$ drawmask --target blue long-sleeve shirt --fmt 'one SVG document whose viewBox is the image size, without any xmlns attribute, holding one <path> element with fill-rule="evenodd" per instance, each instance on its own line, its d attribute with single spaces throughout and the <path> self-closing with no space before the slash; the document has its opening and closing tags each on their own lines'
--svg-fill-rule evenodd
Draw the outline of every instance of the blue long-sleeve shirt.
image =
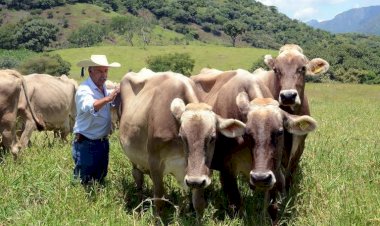
<svg viewBox="0 0 380 226">
<path fill-rule="evenodd" d="M 90 139 L 98 139 L 106 136 L 110 133 L 111 125 L 111 115 L 110 110 L 111 104 L 109 103 L 105 104 L 102 108 L 95 112 L 94 105 L 95 101 L 109 95 L 108 91 L 106 89 L 105 84 L 103 87 L 105 94 L 94 84 L 90 77 L 80 84 L 76 93 L 75 98 L 77 112 L 75 124 L 73 130 L 74 133 L 80 133 L 89 138 Z"/>
</svg>

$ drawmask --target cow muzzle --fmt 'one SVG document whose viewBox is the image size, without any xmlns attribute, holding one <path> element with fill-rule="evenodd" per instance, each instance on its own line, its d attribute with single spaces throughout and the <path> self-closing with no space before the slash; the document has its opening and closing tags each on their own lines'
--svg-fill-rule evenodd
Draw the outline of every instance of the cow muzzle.
<svg viewBox="0 0 380 226">
<path fill-rule="evenodd" d="M 188 186 L 190 188 L 205 188 L 211 184 L 211 179 L 207 176 L 206 175 L 200 176 L 190 176 L 186 175 L 184 179 L 186 186 Z"/>
<path fill-rule="evenodd" d="M 251 171 L 250 174 L 250 183 L 253 187 L 264 190 L 268 190 L 272 188 L 276 182 L 276 179 L 274 173 L 270 170 L 268 171 Z"/>
<path fill-rule="evenodd" d="M 279 97 L 279 101 L 281 105 L 286 106 L 290 106 L 299 105 L 301 104 L 299 95 L 297 91 L 298 90 L 292 89 L 288 89 L 290 90 L 284 90 L 280 91 Z"/>
</svg>

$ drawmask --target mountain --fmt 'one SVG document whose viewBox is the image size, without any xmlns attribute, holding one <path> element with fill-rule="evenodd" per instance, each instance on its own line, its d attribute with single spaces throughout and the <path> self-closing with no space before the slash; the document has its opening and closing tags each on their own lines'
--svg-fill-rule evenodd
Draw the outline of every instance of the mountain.
<svg viewBox="0 0 380 226">
<path fill-rule="evenodd" d="M 331 20 L 319 22 L 315 20 L 308 21 L 307 24 L 315 28 L 319 28 L 323 30 L 329 31 L 333 33 L 351 33 L 353 32 L 358 33 L 369 34 L 380 35 L 380 6 L 371 6 L 369 7 L 357 8 L 346 11 L 337 15 Z"/>
</svg>

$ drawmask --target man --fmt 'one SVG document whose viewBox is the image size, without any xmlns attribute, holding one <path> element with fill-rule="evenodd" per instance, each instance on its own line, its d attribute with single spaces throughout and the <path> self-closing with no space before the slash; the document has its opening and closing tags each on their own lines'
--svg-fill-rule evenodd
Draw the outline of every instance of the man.
<svg viewBox="0 0 380 226">
<path fill-rule="evenodd" d="M 108 137 L 111 127 L 111 111 L 110 113 L 111 104 L 119 92 L 119 86 L 109 94 L 105 86 L 108 75 L 108 69 L 111 67 L 120 67 L 120 64 L 116 62 L 109 64 L 105 55 L 91 55 L 90 59 L 81 61 L 76 65 L 83 68 L 81 76 L 83 76 L 84 68 L 88 67 L 89 78 L 79 85 L 75 98 L 77 112 L 75 124 L 73 130 L 75 137 L 72 149 L 72 153 L 75 165 L 74 170 L 74 178 L 79 178 L 82 184 L 86 184 L 93 180 L 102 183 L 107 174 L 109 155 L 109 144 Z"/>
</svg>

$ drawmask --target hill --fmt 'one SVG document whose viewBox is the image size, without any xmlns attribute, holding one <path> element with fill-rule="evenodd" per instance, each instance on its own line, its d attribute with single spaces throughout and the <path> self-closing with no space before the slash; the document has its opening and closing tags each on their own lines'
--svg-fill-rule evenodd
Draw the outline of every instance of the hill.
<svg viewBox="0 0 380 226">
<path fill-rule="evenodd" d="M 173 45 L 168 46 L 149 46 L 144 49 L 140 47 L 120 46 L 104 46 L 84 48 L 63 49 L 52 52 L 59 54 L 65 60 L 71 63 L 72 69 L 69 74 L 77 80 L 81 80 L 80 75 L 80 68 L 75 65 L 80 60 L 88 58 L 92 54 L 106 54 L 110 61 L 117 61 L 121 63 L 122 67 L 112 69 L 110 72 L 110 80 L 119 81 L 125 73 L 131 70 L 135 72 L 146 66 L 146 61 L 147 57 L 161 54 L 172 53 L 189 53 L 195 60 L 195 64 L 193 74 L 197 74 L 203 67 L 211 67 L 223 70 L 227 70 L 239 68 L 246 69 L 251 69 L 253 62 L 258 60 L 263 61 L 263 56 L 266 54 L 276 54 L 277 51 L 253 48 L 237 48 L 208 45 L 189 45 L 185 46 Z"/>
<path fill-rule="evenodd" d="M 354 32 L 358 33 L 369 34 L 380 35 L 380 6 L 371 6 L 369 7 L 357 8 L 349 10 L 339 14 L 330 20 L 320 22 L 313 20 L 306 23 L 314 28 L 318 28 L 335 33 L 343 33 Z"/>
<path fill-rule="evenodd" d="M 197 1 L 183 0 L 166 0 L 160 1 L 138 0 L 109 0 L 105 2 L 88 0 L 47 0 L 31 1 L 0 1 L 1 13 L 3 19 L 0 29 L 0 47 L 5 49 L 26 48 L 36 51 L 47 51 L 59 49 L 98 46 L 137 46 L 141 47 L 154 46 L 190 45 L 217 45 L 242 47 L 247 48 L 251 47 L 276 50 L 284 44 L 289 43 L 295 43 L 301 46 L 309 58 L 321 57 L 327 60 L 331 65 L 330 69 L 325 75 L 327 79 L 343 82 L 368 83 L 380 83 L 380 37 L 356 34 L 333 34 L 319 29 L 315 29 L 297 20 L 293 20 L 278 12 L 276 7 L 263 5 L 259 2 L 250 0 L 231 1 L 223 0 L 201 0 Z M 0 55 L 0 66 L 2 60 Z"/>
</svg>

